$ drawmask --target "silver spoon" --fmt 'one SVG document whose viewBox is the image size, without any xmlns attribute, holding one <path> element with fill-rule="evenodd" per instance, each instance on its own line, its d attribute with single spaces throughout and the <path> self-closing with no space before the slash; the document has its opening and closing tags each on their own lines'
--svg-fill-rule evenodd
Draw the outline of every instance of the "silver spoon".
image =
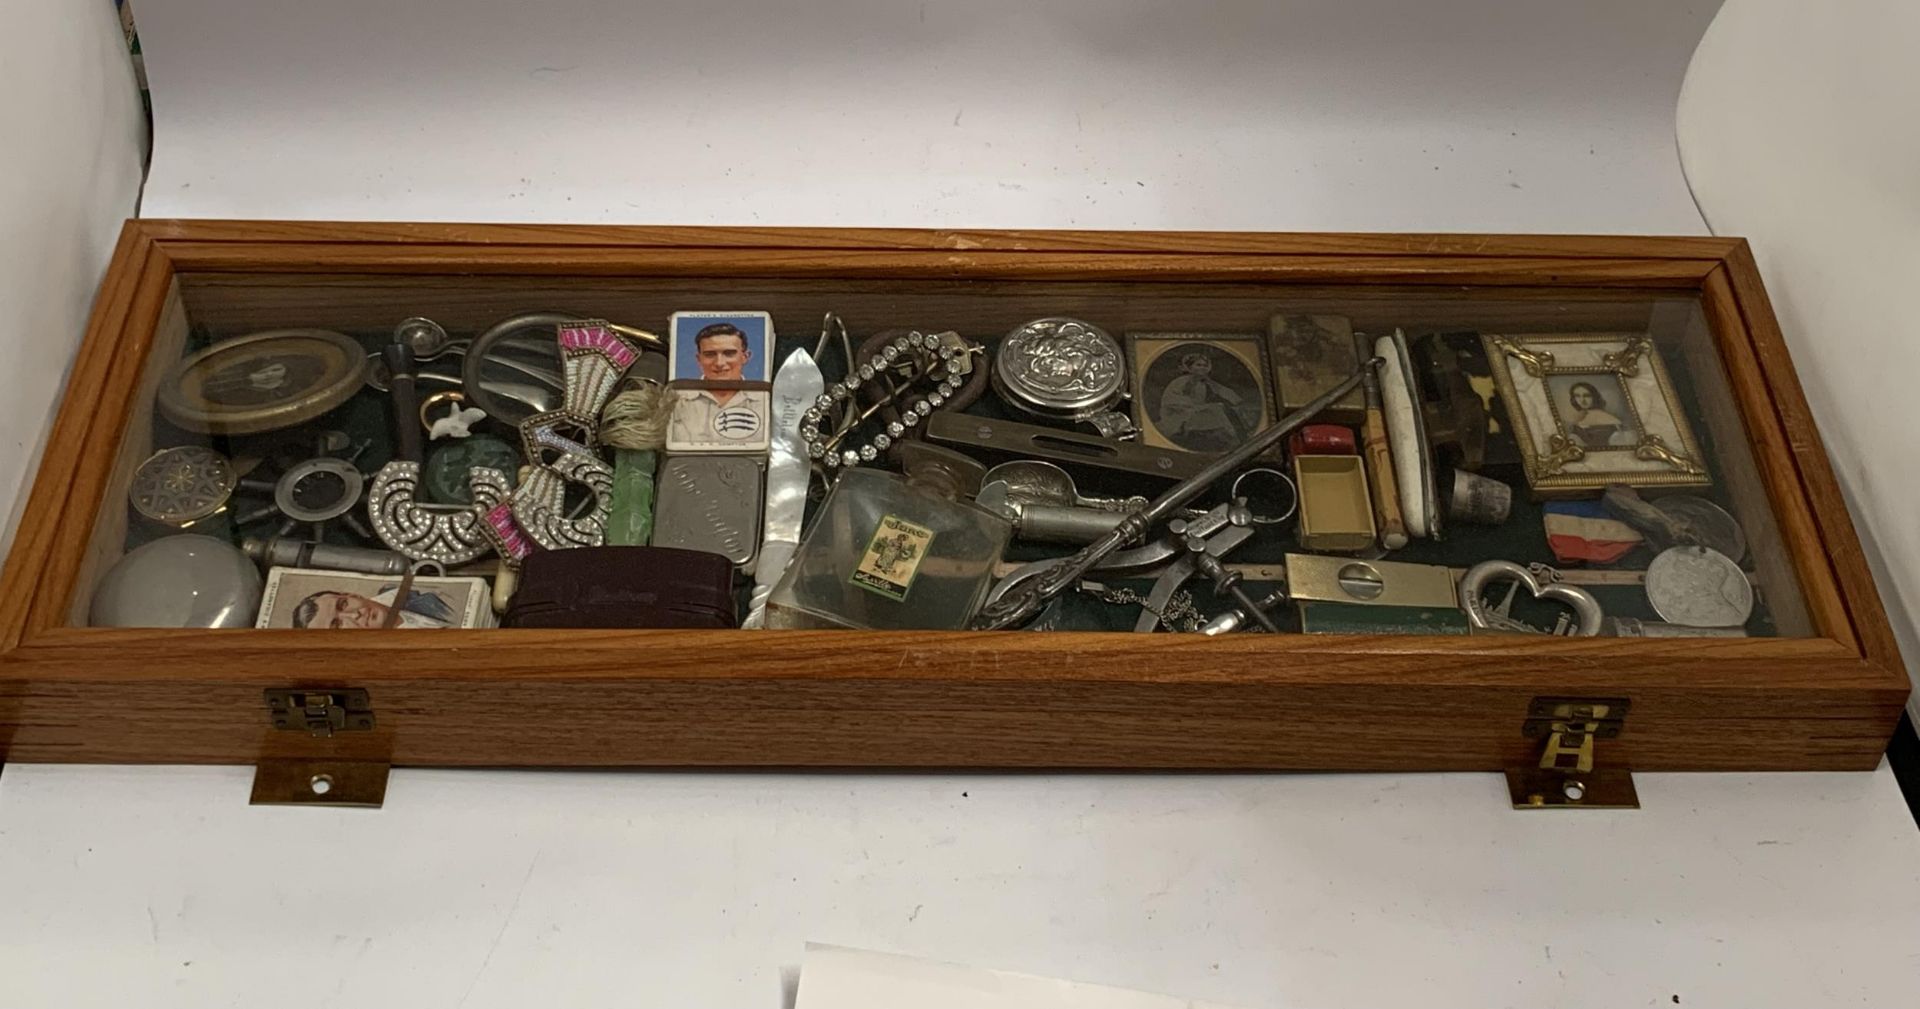
<svg viewBox="0 0 1920 1009">
<path fill-rule="evenodd" d="M 983 484 L 998 481 L 1005 484 L 1008 498 L 1019 502 L 1096 509 L 1107 511 L 1129 512 L 1144 506 L 1147 500 L 1142 496 L 1122 499 L 1087 497 L 1080 495 L 1071 475 L 1057 464 L 1036 460 L 1016 460 L 995 466 L 984 475 Z"/>
</svg>

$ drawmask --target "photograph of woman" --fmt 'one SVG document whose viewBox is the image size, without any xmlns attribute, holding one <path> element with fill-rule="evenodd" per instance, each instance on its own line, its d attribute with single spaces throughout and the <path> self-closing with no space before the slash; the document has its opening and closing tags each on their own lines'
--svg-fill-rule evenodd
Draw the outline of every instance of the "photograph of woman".
<svg viewBox="0 0 1920 1009">
<path fill-rule="evenodd" d="M 1625 393 L 1616 377 L 1608 375 L 1587 376 L 1553 376 L 1550 381 L 1561 404 L 1562 420 L 1569 435 L 1585 449 L 1592 450 L 1631 447 L 1638 438 L 1638 431 L 1616 412 L 1626 406 Z"/>
<path fill-rule="evenodd" d="M 1146 441 L 1195 452 L 1218 453 L 1236 448 L 1266 425 L 1265 392 L 1251 367 L 1228 351 L 1203 343 L 1187 341 L 1173 345 L 1154 356 L 1147 367 L 1141 399 L 1148 426 Z M 1150 349 L 1144 345 L 1139 350 L 1144 354 Z"/>
</svg>

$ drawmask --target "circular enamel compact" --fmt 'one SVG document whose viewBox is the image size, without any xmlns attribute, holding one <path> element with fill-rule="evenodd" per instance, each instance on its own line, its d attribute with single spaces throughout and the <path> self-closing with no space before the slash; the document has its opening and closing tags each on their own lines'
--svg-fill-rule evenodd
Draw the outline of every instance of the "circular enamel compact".
<svg viewBox="0 0 1920 1009">
<path fill-rule="evenodd" d="M 238 482 L 237 472 L 225 456 L 204 447 L 182 446 L 162 450 L 149 457 L 135 471 L 129 489 L 129 501 L 135 512 L 145 518 L 166 525 L 184 528 L 217 513 L 226 506 Z"/>
</svg>

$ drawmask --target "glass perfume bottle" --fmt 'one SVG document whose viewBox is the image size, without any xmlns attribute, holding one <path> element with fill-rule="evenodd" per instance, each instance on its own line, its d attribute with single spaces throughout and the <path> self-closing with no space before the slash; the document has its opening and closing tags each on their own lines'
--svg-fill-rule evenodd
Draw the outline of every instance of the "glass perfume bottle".
<svg viewBox="0 0 1920 1009">
<path fill-rule="evenodd" d="M 785 574 L 768 599 L 767 624 L 771 628 L 962 629 L 982 603 L 1012 531 L 1008 521 L 966 500 L 979 486 L 983 468 L 969 458 L 947 450 L 912 442 L 902 445 L 907 476 L 857 467 L 843 472 L 814 519 Z"/>
</svg>

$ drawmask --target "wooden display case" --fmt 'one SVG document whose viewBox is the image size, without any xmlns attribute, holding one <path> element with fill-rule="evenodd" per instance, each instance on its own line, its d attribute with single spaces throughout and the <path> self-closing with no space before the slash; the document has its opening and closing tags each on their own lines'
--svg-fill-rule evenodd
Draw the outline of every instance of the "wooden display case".
<svg viewBox="0 0 1920 1009">
<path fill-rule="evenodd" d="M 13 761 L 250 763 L 275 756 L 359 757 L 398 765 L 1159 768 L 1488 770 L 1537 764 L 1557 699 L 1609 706 L 1593 717 L 1600 764 L 1636 770 L 1872 769 L 1909 692 L 1895 643 L 1752 259 L 1742 240 L 1703 238 L 982 232 L 130 221 L 103 285 L 0 586 L 0 754 Z M 1371 333 L 1406 324 L 1533 332 L 1644 332 L 1691 381 L 1694 424 L 1717 446 L 1718 486 L 1752 542 L 1750 567 L 1770 606 L 1773 635 L 1728 639 L 975 632 L 456 630 L 435 631 L 151 630 L 84 627 L 92 587 L 125 546 L 127 481 L 154 446 L 155 388 L 192 337 L 300 325 L 376 334 L 413 315 L 469 331 L 516 312 L 551 306 L 659 327 L 676 308 L 765 308 L 808 342 L 824 308 L 870 329 L 913 322 L 989 339 L 1042 314 L 1094 317 L 1112 330 L 1264 331 L 1268 314 L 1338 312 Z M 353 710 L 331 734 L 309 735 L 300 705 L 275 717 L 266 692 L 289 687 Z"/>
</svg>

